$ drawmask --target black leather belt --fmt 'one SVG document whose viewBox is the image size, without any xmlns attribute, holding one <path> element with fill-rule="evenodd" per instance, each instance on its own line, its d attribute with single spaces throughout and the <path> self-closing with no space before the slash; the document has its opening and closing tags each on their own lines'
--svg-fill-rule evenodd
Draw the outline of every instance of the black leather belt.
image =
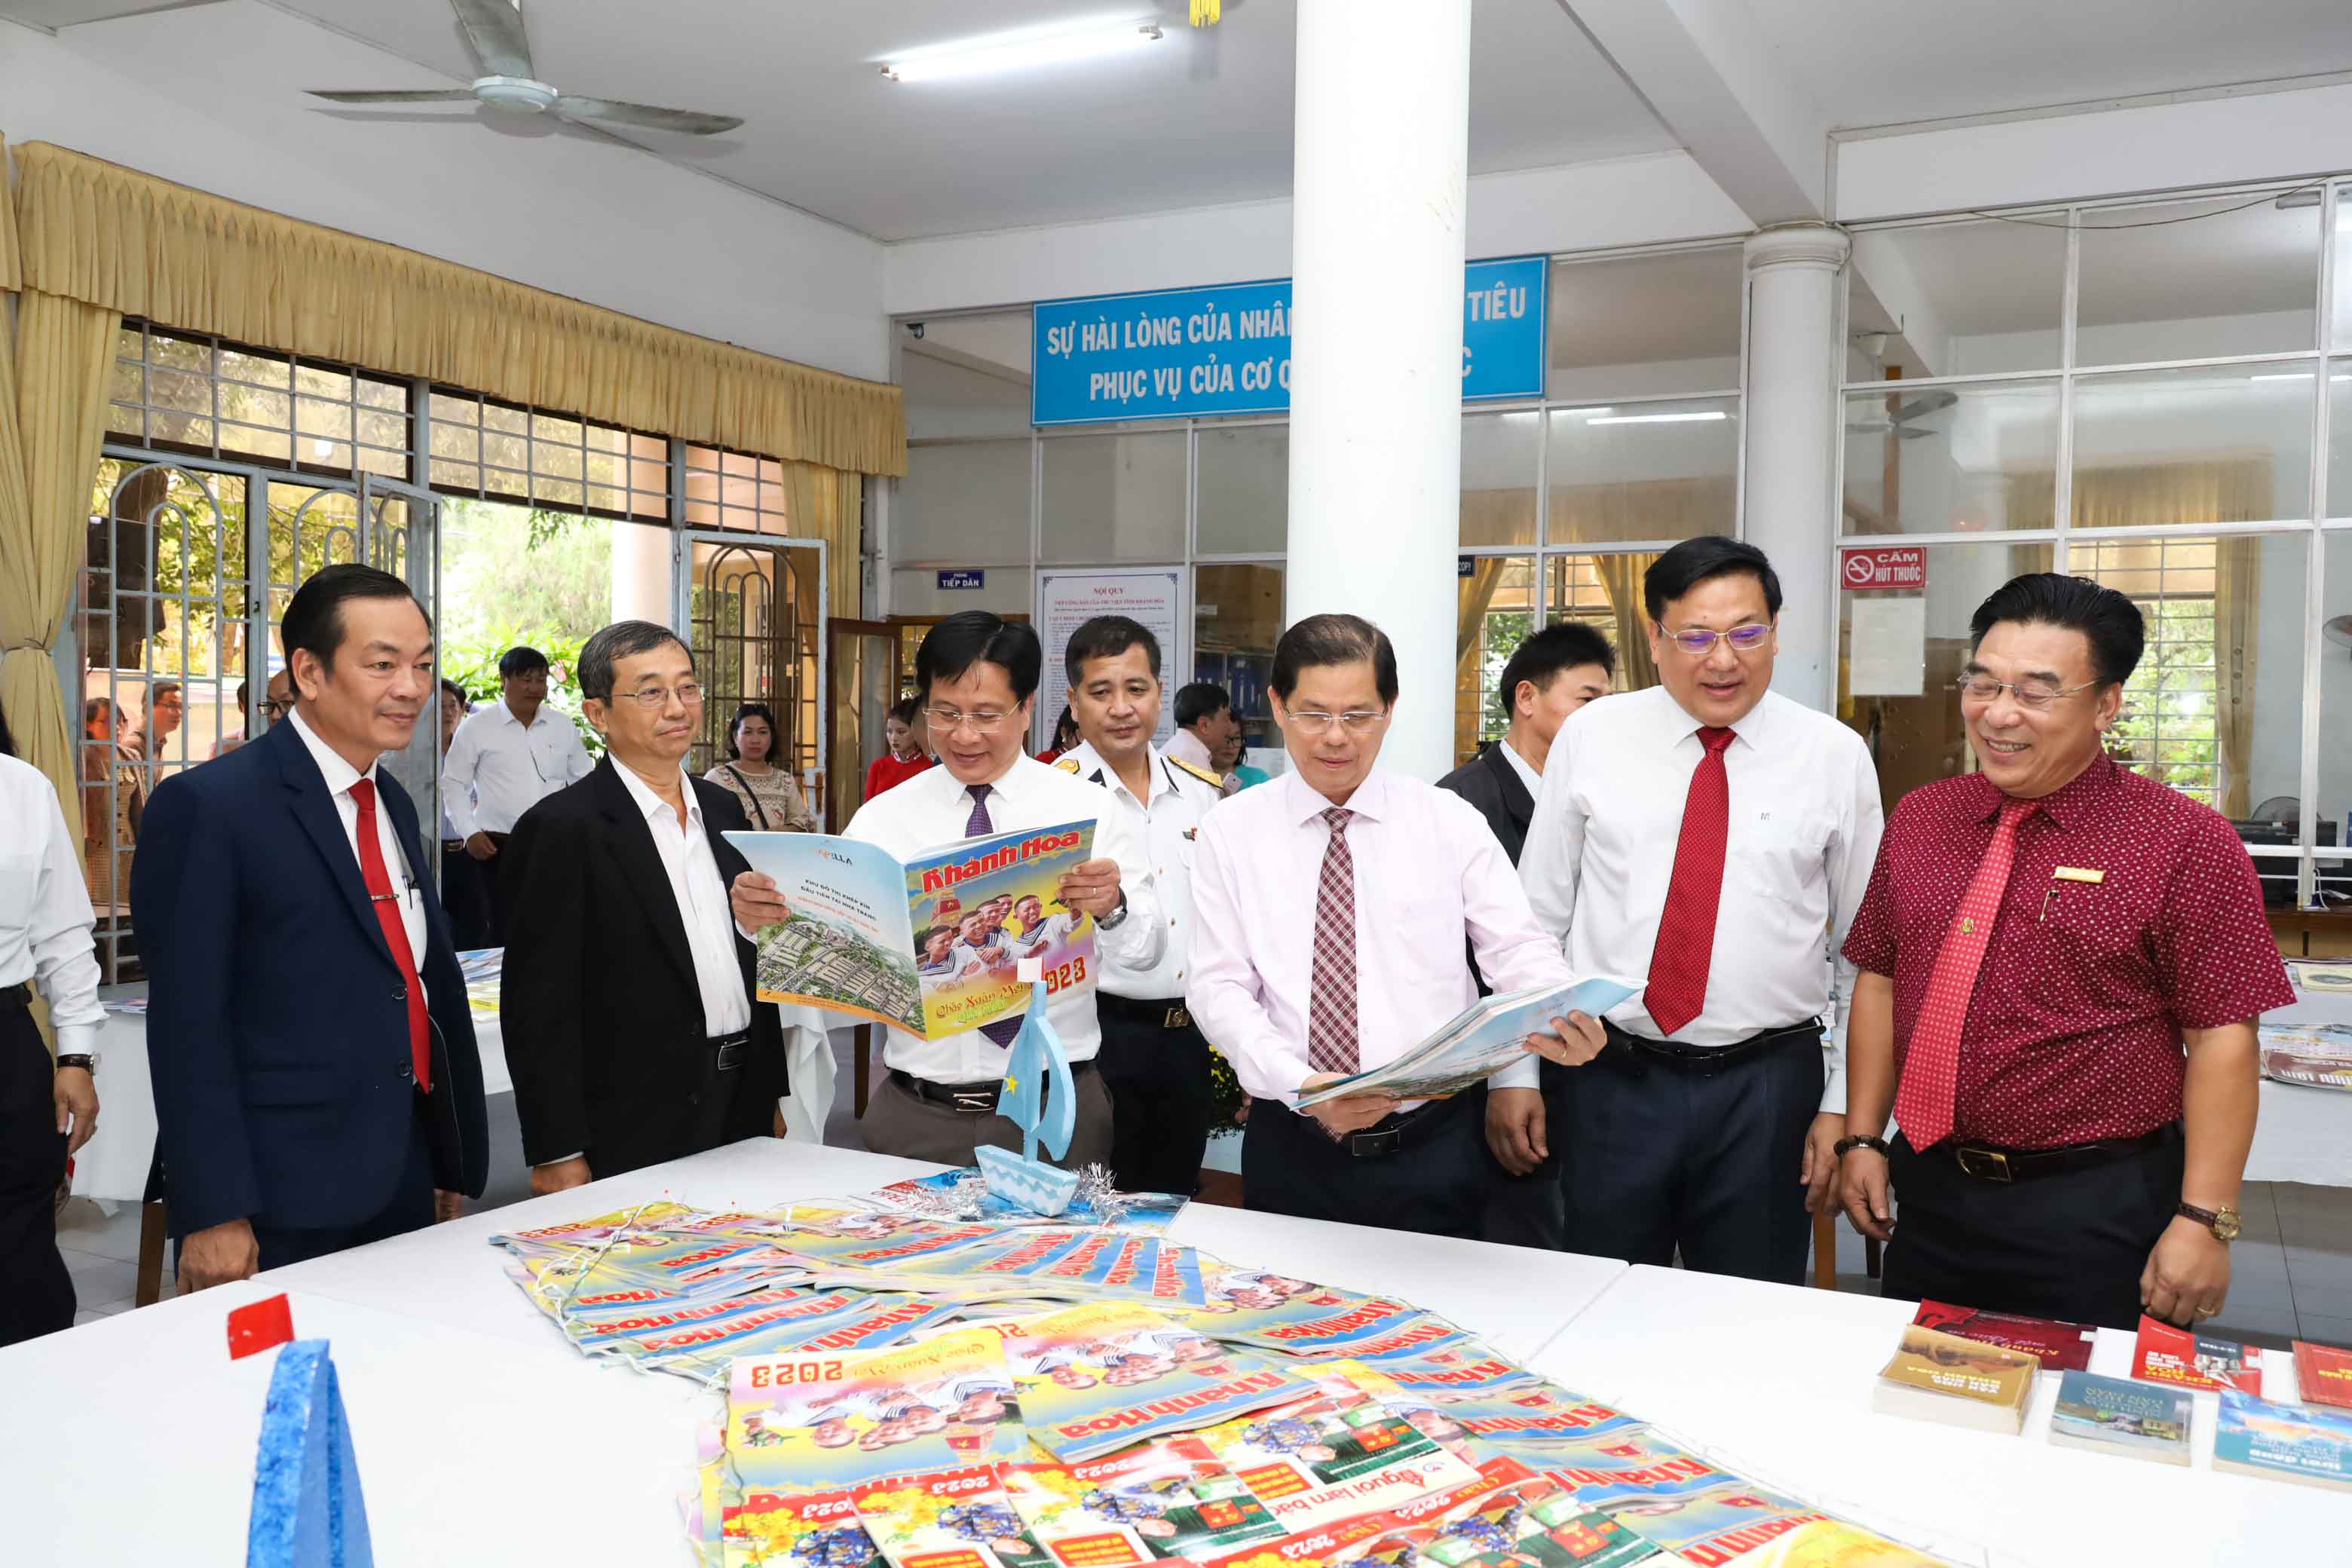
<svg viewBox="0 0 2352 1568">
<path fill-rule="evenodd" d="M 29 1008 L 32 992 L 29 983 L 18 983 L 14 985 L 0 987 L 0 1007 Z"/>
<path fill-rule="evenodd" d="M 1160 999 L 1136 999 L 1097 991 L 1097 1015 L 1148 1026 L 1179 1030 L 1189 1026 L 1192 1020 L 1182 997 Z"/>
<path fill-rule="evenodd" d="M 2135 1138 L 2102 1140 L 2047 1149 L 2018 1150 L 1948 1139 L 1926 1152 L 1951 1160 L 1963 1173 L 1979 1180 L 1998 1184 L 2011 1184 L 2092 1168 L 2158 1148 L 2180 1134 L 2178 1123 L 2170 1123 Z"/>
<path fill-rule="evenodd" d="M 747 1029 L 724 1036 L 710 1037 L 705 1042 L 715 1051 L 715 1069 L 720 1072 L 734 1070 L 740 1068 L 748 1057 L 751 1044 L 751 1032 Z"/>
<path fill-rule="evenodd" d="M 888 1080 L 923 1100 L 967 1114 L 992 1114 L 996 1110 L 1003 1080 L 959 1084 L 939 1083 L 894 1068 L 888 1071 Z M 1094 1071 L 1095 1064 L 1092 1058 L 1069 1064 L 1074 1076 Z"/>
<path fill-rule="evenodd" d="M 1659 1041 L 1632 1034 L 1603 1019 L 1602 1024 L 1607 1041 L 1601 1059 L 1612 1059 L 1637 1071 L 1653 1063 L 1683 1073 L 1717 1074 L 1743 1060 L 1801 1039 L 1820 1040 L 1822 1026 L 1818 1019 L 1810 1019 L 1795 1025 L 1770 1030 L 1725 1047 L 1713 1047 Z"/>
<path fill-rule="evenodd" d="M 1427 1102 L 1409 1111 L 1393 1113 L 1370 1127 L 1339 1140 L 1349 1154 L 1357 1159 L 1383 1159 L 1424 1142 L 1444 1112 L 1455 1106 L 1456 1099 Z"/>
</svg>

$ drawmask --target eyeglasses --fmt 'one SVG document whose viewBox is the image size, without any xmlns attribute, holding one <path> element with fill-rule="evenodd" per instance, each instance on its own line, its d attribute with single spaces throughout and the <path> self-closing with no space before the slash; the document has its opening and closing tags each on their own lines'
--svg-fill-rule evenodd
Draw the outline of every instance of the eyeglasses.
<svg viewBox="0 0 2352 1568">
<path fill-rule="evenodd" d="M 614 700 L 633 700 L 648 711 L 658 712 L 667 707 L 673 695 L 682 706 L 688 708 L 697 707 L 704 699 L 704 690 L 697 684 L 688 681 L 675 688 L 654 687 L 615 695 Z"/>
<path fill-rule="evenodd" d="M 2030 710 L 2044 710 L 2063 698 L 2094 689 L 2100 683 L 2095 680 L 2068 688 L 2060 688 L 2041 680 L 2007 683 L 1982 673 L 1962 678 L 1953 684 L 1964 700 L 1979 703 L 1991 703 L 2004 690 L 2011 692 L 2019 705 Z"/>
<path fill-rule="evenodd" d="M 290 700 L 284 701 L 270 700 L 265 701 L 261 706 L 261 712 L 271 718 L 281 718 L 292 710 L 294 704 Z"/>
<path fill-rule="evenodd" d="M 1311 736 L 1324 734 L 1337 721 L 1348 734 L 1360 736 L 1368 733 L 1387 721 L 1389 714 L 1386 710 L 1352 710 L 1339 714 L 1316 710 L 1289 710 L 1289 721 L 1303 733 Z"/>
<path fill-rule="evenodd" d="M 1754 651 L 1764 645 L 1774 628 L 1769 623 L 1746 623 L 1725 631 L 1693 628 L 1668 634 L 1670 640 L 1685 654 L 1696 659 L 1711 656 L 1719 641 L 1728 642 L 1735 651 L 1742 653 Z"/>
<path fill-rule="evenodd" d="M 950 708 L 927 707 L 922 710 L 931 730 L 943 735 L 967 724 L 978 734 L 988 735 L 1001 731 L 1006 722 L 1016 716 L 1013 710 L 982 710 L 967 712 Z"/>
</svg>

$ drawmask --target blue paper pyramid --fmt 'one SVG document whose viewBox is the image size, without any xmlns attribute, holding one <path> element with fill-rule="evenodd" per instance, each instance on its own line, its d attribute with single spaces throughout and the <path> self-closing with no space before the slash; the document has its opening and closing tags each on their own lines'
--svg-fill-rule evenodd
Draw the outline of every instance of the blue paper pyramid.
<svg viewBox="0 0 2352 1568">
<path fill-rule="evenodd" d="M 363 1496 L 336 1371 L 326 1340 L 308 1340 L 286 1343 L 276 1361 L 261 1427 L 248 1531 L 248 1568 L 373 1568 L 372 1546 Z"/>
</svg>

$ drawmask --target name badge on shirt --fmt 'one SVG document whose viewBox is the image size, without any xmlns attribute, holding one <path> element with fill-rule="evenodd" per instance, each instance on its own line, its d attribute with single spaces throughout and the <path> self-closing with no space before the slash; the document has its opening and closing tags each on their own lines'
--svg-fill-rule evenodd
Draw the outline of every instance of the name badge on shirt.
<svg viewBox="0 0 2352 1568">
<path fill-rule="evenodd" d="M 2104 883 L 2105 873 L 2102 869 L 2059 866 L 2053 870 L 2053 879 L 2057 880 L 2093 884 Z"/>
</svg>

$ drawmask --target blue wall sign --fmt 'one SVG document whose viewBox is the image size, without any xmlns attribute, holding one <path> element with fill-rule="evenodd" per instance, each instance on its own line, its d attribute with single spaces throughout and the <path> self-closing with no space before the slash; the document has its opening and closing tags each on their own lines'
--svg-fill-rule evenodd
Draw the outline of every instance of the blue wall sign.
<svg viewBox="0 0 2352 1568">
<path fill-rule="evenodd" d="M 936 573 L 936 585 L 938 590 L 953 590 L 980 589 L 984 587 L 984 569 L 943 569 Z"/>
<path fill-rule="evenodd" d="M 1289 279 L 1231 286 L 1038 302 L 1033 309 L 1033 423 L 1043 426 L 1104 421 L 1286 412 L 1289 406 Z M 1465 402 L 1541 397 L 1545 388 L 1549 261 L 1542 256 L 1470 263 L 1465 281 L 1463 390 Z"/>
</svg>

